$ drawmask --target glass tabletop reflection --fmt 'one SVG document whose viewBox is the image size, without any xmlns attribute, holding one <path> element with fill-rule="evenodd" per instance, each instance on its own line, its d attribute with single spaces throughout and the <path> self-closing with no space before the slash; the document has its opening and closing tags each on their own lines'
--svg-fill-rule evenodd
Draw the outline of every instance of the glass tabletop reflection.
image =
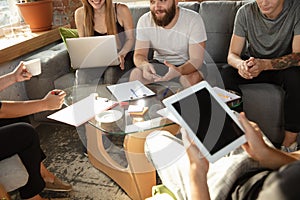
<svg viewBox="0 0 300 200">
<path fill-rule="evenodd" d="M 75 86 L 65 89 L 66 94 L 65 101 L 65 105 L 69 106 L 87 97 L 94 92 L 96 98 L 106 98 L 109 102 L 109 100 L 116 101 L 116 105 L 112 108 L 106 111 L 104 111 L 98 114 L 92 119 L 88 121 L 92 126 L 102 131 L 103 133 L 108 134 L 122 135 L 129 134 L 146 131 L 172 125 L 175 123 L 163 117 L 157 113 L 157 111 L 164 108 L 162 101 L 163 99 L 168 97 L 179 91 L 181 88 L 180 84 L 176 83 L 160 83 L 153 83 L 146 86 L 156 94 L 153 96 L 145 97 L 140 99 L 123 102 L 118 102 L 112 93 L 107 88 L 108 84 L 94 85 L 79 85 Z M 146 111 L 142 114 L 141 113 L 135 114 L 129 113 L 128 110 L 129 105 L 139 105 L 145 107 Z"/>
</svg>

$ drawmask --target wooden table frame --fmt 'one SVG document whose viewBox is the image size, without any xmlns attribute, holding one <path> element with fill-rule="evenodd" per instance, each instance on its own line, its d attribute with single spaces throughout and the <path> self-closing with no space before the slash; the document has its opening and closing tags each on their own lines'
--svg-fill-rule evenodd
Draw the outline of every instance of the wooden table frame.
<svg viewBox="0 0 300 200">
<path fill-rule="evenodd" d="M 123 145 L 128 164 L 129 165 L 125 168 L 121 166 L 115 161 L 111 158 L 104 148 L 102 140 L 102 136 L 103 132 L 86 122 L 86 128 L 88 151 L 88 156 L 91 163 L 95 167 L 107 175 L 115 181 L 128 195 L 128 196 L 134 200 L 143 200 L 146 198 L 151 196 L 152 186 L 156 185 L 156 176 L 155 169 L 152 165 L 147 159 L 144 153 L 144 145 L 146 136 L 154 130 L 153 130 L 126 135 L 124 141 Z M 180 127 L 176 123 L 159 129 L 166 130 L 174 134 L 178 133 Z"/>
</svg>

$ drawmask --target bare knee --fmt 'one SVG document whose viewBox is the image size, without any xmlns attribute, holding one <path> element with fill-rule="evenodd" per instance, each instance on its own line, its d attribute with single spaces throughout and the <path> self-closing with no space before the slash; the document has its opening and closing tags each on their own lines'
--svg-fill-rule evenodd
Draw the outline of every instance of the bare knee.
<svg viewBox="0 0 300 200">
<path fill-rule="evenodd" d="M 130 74 L 129 81 L 141 80 L 143 76 L 142 72 L 143 71 L 138 68 L 136 68 L 132 70 Z"/>
<path fill-rule="evenodd" d="M 186 75 L 181 76 L 180 78 L 180 82 L 184 88 L 186 88 L 190 86 L 194 85 L 202 81 L 203 79 L 204 81 L 203 77 L 199 71 L 196 71 L 196 72 Z"/>
</svg>

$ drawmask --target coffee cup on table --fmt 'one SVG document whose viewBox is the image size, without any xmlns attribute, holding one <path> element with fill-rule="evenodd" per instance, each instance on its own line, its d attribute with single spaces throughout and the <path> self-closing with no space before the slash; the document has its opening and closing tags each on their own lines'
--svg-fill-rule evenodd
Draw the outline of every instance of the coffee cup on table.
<svg viewBox="0 0 300 200">
<path fill-rule="evenodd" d="M 31 76 L 36 76 L 40 74 L 41 74 L 41 62 L 39 58 L 31 60 L 28 61 L 25 61 L 23 62 L 28 72 L 29 72 L 33 75 Z"/>
</svg>

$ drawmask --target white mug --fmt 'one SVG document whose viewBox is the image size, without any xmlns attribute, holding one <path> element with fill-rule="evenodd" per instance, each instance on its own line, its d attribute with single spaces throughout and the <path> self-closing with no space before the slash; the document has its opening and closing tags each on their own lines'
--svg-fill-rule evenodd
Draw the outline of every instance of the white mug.
<svg viewBox="0 0 300 200">
<path fill-rule="evenodd" d="M 27 61 L 24 61 L 24 65 L 25 65 L 27 70 L 33 75 L 31 76 L 35 76 L 41 74 L 41 62 L 39 58 L 31 60 Z"/>
</svg>

